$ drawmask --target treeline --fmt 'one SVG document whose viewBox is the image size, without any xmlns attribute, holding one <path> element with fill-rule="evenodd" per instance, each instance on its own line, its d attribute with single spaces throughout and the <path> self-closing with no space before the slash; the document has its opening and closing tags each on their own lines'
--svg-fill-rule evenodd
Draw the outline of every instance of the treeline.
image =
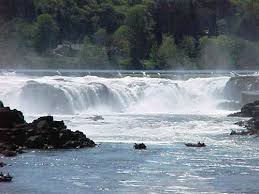
<svg viewBox="0 0 259 194">
<path fill-rule="evenodd" d="M 28 63 L 47 63 L 52 65 L 63 63 L 71 64 L 76 68 L 115 69 L 206 69 L 211 68 L 248 69 L 255 69 L 259 63 L 259 0 L 0 0 L 0 51 L 6 54 L 2 54 L 2 63 L 8 63 L 16 56 L 22 57 Z"/>
</svg>

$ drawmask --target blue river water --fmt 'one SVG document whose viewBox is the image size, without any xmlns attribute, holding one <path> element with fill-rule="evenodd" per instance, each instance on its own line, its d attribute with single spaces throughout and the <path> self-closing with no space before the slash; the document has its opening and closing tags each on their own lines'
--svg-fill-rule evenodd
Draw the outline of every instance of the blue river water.
<svg viewBox="0 0 259 194">
<path fill-rule="evenodd" d="M 11 172 L 14 176 L 14 182 L 0 185 L 0 193 L 259 193 L 258 181 L 259 177 L 259 161 L 258 140 L 254 137 L 233 137 L 228 135 L 231 129 L 236 127 L 230 123 L 238 120 L 221 116 L 210 116 L 172 115 L 166 117 L 162 115 L 143 116 L 135 115 L 135 122 L 139 122 L 146 117 L 149 121 L 143 125 L 153 127 L 152 131 L 159 130 L 155 126 L 163 120 L 169 121 L 166 126 L 173 129 L 167 132 L 169 137 L 164 136 L 152 135 L 146 137 L 143 131 L 127 137 L 115 133 L 113 138 L 119 142 L 112 142 L 112 137 L 99 136 L 98 147 L 92 149 L 68 150 L 55 150 L 49 151 L 31 150 L 26 153 L 11 159 L 3 159 L 10 165 L 3 170 Z M 184 142 L 196 142 L 202 139 L 208 146 L 204 148 L 193 148 L 185 147 Z M 147 142 L 148 149 L 143 151 L 133 150 L 133 142 L 137 140 Z M 187 127 L 192 122 L 192 128 L 188 127 L 188 131 L 184 130 L 180 132 L 172 127 L 184 122 Z M 103 121 L 94 125 L 104 126 L 108 124 Z M 93 132 L 92 139 L 98 139 Z M 109 116 L 103 117 L 109 119 Z M 206 127 L 210 127 L 209 131 Z"/>
</svg>

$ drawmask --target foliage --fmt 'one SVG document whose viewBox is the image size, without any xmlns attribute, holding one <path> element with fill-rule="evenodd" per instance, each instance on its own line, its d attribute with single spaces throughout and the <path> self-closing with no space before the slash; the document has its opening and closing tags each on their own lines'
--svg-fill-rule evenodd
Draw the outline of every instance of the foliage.
<svg viewBox="0 0 259 194">
<path fill-rule="evenodd" d="M 27 54 L 34 51 L 47 57 L 51 57 L 52 51 L 57 45 L 65 43 L 83 45 L 79 55 L 78 51 L 74 51 L 79 59 L 71 61 L 78 61 L 82 68 L 94 67 L 103 68 L 116 67 L 128 69 L 201 68 L 248 68 L 255 69 L 258 61 L 259 23 L 259 0 L 253 0 L 149 0 L 27 0 L 20 3 L 16 0 L 10 0 L 0 14 L 0 43 L 3 48 L 7 45 L 15 45 L 15 52 L 20 49 Z M 89 37 L 88 43 L 85 42 L 84 37 Z M 97 57 L 103 57 L 103 61 Z"/>
<path fill-rule="evenodd" d="M 114 53 L 118 56 L 124 57 L 128 57 L 129 55 L 129 42 L 127 38 L 129 31 L 128 32 L 128 27 L 124 25 L 122 25 L 117 29 L 113 35 L 113 40 L 112 45 L 113 45 L 116 52 Z"/>
<path fill-rule="evenodd" d="M 57 42 L 57 36 L 58 30 L 59 30 L 51 16 L 47 14 L 42 14 L 37 17 L 37 21 L 36 26 L 34 41 L 35 47 L 40 53 L 44 54 L 50 49 L 55 47 Z"/>
<path fill-rule="evenodd" d="M 79 60 L 79 64 L 90 69 L 105 69 L 105 65 L 106 67 L 108 63 L 108 58 L 106 53 L 105 51 L 105 47 L 100 46 L 92 44 L 88 37 L 87 36 L 84 38 L 84 42 L 83 47 L 80 53 Z"/>
<path fill-rule="evenodd" d="M 148 49 L 149 47 L 148 42 L 150 38 L 150 32 L 151 24 L 152 24 L 149 17 L 145 6 L 141 5 L 136 5 L 131 8 L 126 18 L 126 24 L 128 28 L 128 38 L 130 45 L 130 56 L 132 60 L 132 65 L 138 69 L 143 67 L 140 66 L 140 60 L 143 59 L 148 56 Z"/>
<path fill-rule="evenodd" d="M 237 67 L 244 70 L 248 66 L 256 66 L 259 61 L 258 53 L 259 51 L 256 44 L 249 41 L 238 38 L 231 36 L 221 35 L 217 37 L 207 38 L 209 37 L 204 37 L 200 40 L 201 44 L 201 62 L 203 66 L 207 66 L 210 68 L 215 68 L 216 65 L 219 68 L 233 68 Z"/>
</svg>

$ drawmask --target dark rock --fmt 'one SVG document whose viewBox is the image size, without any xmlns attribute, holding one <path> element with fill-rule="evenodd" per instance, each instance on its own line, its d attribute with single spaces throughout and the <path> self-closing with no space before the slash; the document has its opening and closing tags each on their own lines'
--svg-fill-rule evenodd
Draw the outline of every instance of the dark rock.
<svg viewBox="0 0 259 194">
<path fill-rule="evenodd" d="M 6 157 L 13 157 L 17 155 L 17 152 L 16 151 L 6 150 L 1 153 Z"/>
<path fill-rule="evenodd" d="M 8 173 L 6 174 L 2 174 L 2 171 L 0 174 L 0 182 L 11 182 L 13 177 L 9 175 L 11 174 Z"/>
<path fill-rule="evenodd" d="M 134 145 L 134 149 L 143 150 L 141 149 L 146 149 L 147 148 L 145 144 L 144 143 L 140 143 L 140 144 L 135 143 Z"/>
<path fill-rule="evenodd" d="M 66 149 L 73 148 L 77 148 L 79 146 L 79 142 L 77 141 L 70 140 L 68 141 L 62 145 L 62 148 L 68 148 Z"/>
<path fill-rule="evenodd" d="M 15 128 L 13 129 L 11 129 L 12 133 L 12 135 L 10 139 L 12 143 L 13 143 L 19 146 L 23 146 L 25 141 L 26 141 L 27 136 L 26 135 L 26 129 L 22 128 L 24 129 Z"/>
<path fill-rule="evenodd" d="M 197 142 L 199 143 L 186 143 L 184 144 L 188 147 L 206 147 L 205 143 L 203 143 Z"/>
<path fill-rule="evenodd" d="M 244 117 L 253 117 L 247 121 L 242 121 L 235 123 L 246 128 L 248 130 L 240 132 L 232 131 L 230 135 L 258 135 L 259 133 L 259 101 L 254 101 L 256 102 L 246 104 L 242 107 L 240 112 L 229 115 L 229 116 Z"/>
<path fill-rule="evenodd" d="M 41 129 L 46 129 L 50 128 L 48 121 L 44 120 L 39 121 L 36 125 L 36 128 L 34 129 L 43 130 Z"/>
<path fill-rule="evenodd" d="M 12 110 L 11 111 L 9 107 L 3 107 L 5 108 L 0 108 L 0 128 L 11 128 L 15 127 L 15 126 L 20 124 L 24 124 L 26 123 L 24 119 L 23 114 L 19 111 L 15 110 L 17 109 Z"/>
<path fill-rule="evenodd" d="M 44 147 L 45 142 L 46 142 L 42 135 L 35 135 L 37 136 L 33 136 L 29 137 L 25 143 L 26 147 L 33 149 L 43 149 Z"/>
<path fill-rule="evenodd" d="M 4 105 L 2 101 L 0 99 L 0 108 L 4 108 Z"/>
<path fill-rule="evenodd" d="M 43 116 L 45 117 L 41 117 L 33 121 L 32 124 L 33 128 L 39 130 L 52 128 L 56 128 L 60 130 L 62 129 L 66 129 L 66 126 L 63 121 L 54 121 L 53 117 L 51 116 Z"/>
<path fill-rule="evenodd" d="M 243 121 L 239 121 L 233 124 L 240 126 L 245 126 L 245 121 L 241 120 Z"/>
<path fill-rule="evenodd" d="M 54 127 L 60 130 L 61 129 L 65 129 L 66 128 L 66 124 L 65 126 L 64 121 L 55 121 L 52 123 L 52 127 Z"/>
<path fill-rule="evenodd" d="M 46 117 L 41 117 L 33 121 L 32 124 L 33 128 L 37 130 L 47 129 L 50 128 L 54 120 L 52 116 L 44 116 Z"/>
<path fill-rule="evenodd" d="M 242 107 L 240 112 L 235 113 L 228 115 L 231 117 L 253 117 L 257 114 L 255 113 L 259 113 L 259 101 L 256 101 L 252 103 L 249 103 L 245 105 Z"/>
<path fill-rule="evenodd" d="M 41 117 L 35 120 L 31 123 L 27 124 L 24 120 L 23 114 L 19 111 L 4 107 L 5 108 L 0 108 L 0 154 L 7 156 L 14 156 L 18 153 L 23 153 L 23 149 L 43 149 L 76 148 L 91 147 L 95 147 L 96 144 L 91 140 L 85 136 L 85 134 L 79 131 L 74 132 L 68 129 L 67 128 L 63 121 L 54 121 L 53 117 L 49 116 Z"/>
<path fill-rule="evenodd" d="M 22 149 L 24 148 L 19 148 L 15 151 L 19 154 L 27 153 Z"/>
<path fill-rule="evenodd" d="M 96 115 L 92 117 L 90 117 L 88 118 L 94 121 L 103 120 L 105 119 L 100 115 Z"/>
<path fill-rule="evenodd" d="M 231 77 L 227 83 L 224 89 L 224 93 L 225 97 L 229 100 L 237 101 L 241 101 L 241 93 L 244 91 L 252 91 L 259 90 L 259 77 L 257 76 L 237 76 L 235 77 Z"/>
<path fill-rule="evenodd" d="M 3 167 L 7 165 L 3 162 L 0 162 L 0 167 Z"/>
<path fill-rule="evenodd" d="M 96 145 L 94 141 L 88 138 L 85 138 L 83 142 L 82 141 L 82 146 L 79 147 L 95 147 Z"/>
<path fill-rule="evenodd" d="M 231 135 L 247 135 L 251 133 L 248 131 L 241 131 L 239 132 L 232 130 L 230 134 Z"/>
<path fill-rule="evenodd" d="M 63 144 L 71 139 L 73 132 L 72 131 L 63 129 L 63 130 L 60 131 L 59 136 L 59 143 L 62 144 Z"/>
<path fill-rule="evenodd" d="M 49 145 L 45 144 L 44 145 L 42 149 L 51 150 L 49 149 L 54 149 L 54 146 Z"/>
</svg>

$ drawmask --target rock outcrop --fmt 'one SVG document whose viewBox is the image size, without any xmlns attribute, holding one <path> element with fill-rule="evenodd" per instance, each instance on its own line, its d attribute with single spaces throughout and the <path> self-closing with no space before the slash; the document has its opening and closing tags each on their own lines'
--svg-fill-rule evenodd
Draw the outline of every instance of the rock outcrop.
<svg viewBox="0 0 259 194">
<path fill-rule="evenodd" d="M 91 140 L 85 136 L 82 132 L 78 131 L 73 132 L 67 128 L 63 121 L 55 121 L 52 116 L 41 117 L 35 120 L 31 123 L 27 123 L 24 119 L 22 112 L 16 110 L 12 110 L 8 107 L 1 106 L 0 109 L 0 154 L 11 157 L 19 153 L 23 153 L 22 149 L 61 149 L 74 148 L 95 147 L 96 144 Z"/>
<path fill-rule="evenodd" d="M 3 167 L 7 165 L 3 162 L 0 162 L 0 167 Z"/>
<path fill-rule="evenodd" d="M 241 103 L 241 107 L 244 103 L 242 101 L 242 92 L 247 91 L 258 91 L 259 89 L 259 76 L 237 76 L 235 77 L 231 77 L 227 83 L 224 89 L 224 94 L 227 99 L 231 101 L 238 101 Z M 244 99 L 243 99 L 244 101 L 246 100 Z"/>
<path fill-rule="evenodd" d="M 140 143 L 140 144 L 135 143 L 134 145 L 134 149 L 142 150 L 147 148 L 147 147 L 144 143 Z"/>
<path fill-rule="evenodd" d="M 246 104 L 242 107 L 240 112 L 234 113 L 228 116 L 233 117 L 252 117 L 252 118 L 246 121 L 240 121 L 236 123 L 234 124 L 236 124 L 243 127 L 247 129 L 247 131 L 235 132 L 237 131 L 232 131 L 230 135 L 258 135 L 259 133 L 259 101 L 254 101 L 256 102 Z"/>
<path fill-rule="evenodd" d="M 255 117 L 258 113 L 259 115 L 259 101 L 254 101 L 256 102 L 246 104 L 242 107 L 240 112 L 235 113 L 228 115 L 231 117 Z"/>
</svg>

